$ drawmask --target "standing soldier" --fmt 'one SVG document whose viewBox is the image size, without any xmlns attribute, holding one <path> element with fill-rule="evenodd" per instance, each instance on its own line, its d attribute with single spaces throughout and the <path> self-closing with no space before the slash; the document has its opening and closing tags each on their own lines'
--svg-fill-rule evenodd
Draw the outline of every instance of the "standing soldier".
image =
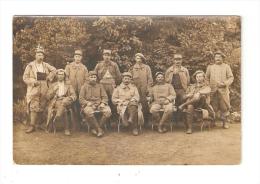
<svg viewBox="0 0 260 184">
<path fill-rule="evenodd" d="M 193 120 L 195 116 L 195 112 L 194 109 L 201 108 L 202 110 L 202 114 L 209 115 L 210 117 L 214 117 L 214 112 L 210 104 L 210 95 L 211 89 L 205 80 L 205 74 L 202 70 L 197 70 L 193 75 L 196 80 L 196 83 L 189 86 L 184 97 L 185 103 L 184 103 L 178 107 L 181 111 L 185 109 L 186 109 L 186 116 L 185 121 L 186 131 L 187 135 L 192 133 L 192 126 Z M 206 114 L 205 110 L 206 111 L 208 112 Z"/>
<path fill-rule="evenodd" d="M 26 83 L 27 87 L 26 101 L 27 103 L 27 112 L 30 118 L 30 125 L 28 129 L 27 128 L 26 133 L 30 133 L 34 131 L 35 129 L 36 124 L 39 123 L 39 120 L 42 119 L 43 112 L 46 107 L 47 103 L 46 95 L 48 88 L 48 82 L 53 80 L 55 76 L 56 69 L 52 66 L 47 63 L 43 62 L 44 56 L 44 51 L 43 47 L 39 46 L 36 49 L 36 51 L 35 60 L 31 62 L 27 65 L 23 75 L 23 81 Z"/>
<path fill-rule="evenodd" d="M 120 116 L 122 120 L 122 124 L 126 127 L 131 126 L 133 135 L 137 136 L 139 134 L 138 129 L 138 105 L 140 97 L 137 88 L 132 83 L 131 85 L 132 76 L 130 72 L 124 72 L 123 75 L 122 83 L 114 90 L 112 97 L 112 101 L 116 106 L 117 104 L 117 111 Z"/>
<path fill-rule="evenodd" d="M 53 84 L 51 88 L 50 87 L 47 94 L 47 98 L 51 101 L 48 107 L 47 132 L 51 129 L 51 124 L 53 123 L 60 122 L 64 123 L 65 135 L 69 136 L 70 134 L 71 136 L 70 130 L 70 126 L 69 122 L 66 111 L 67 112 L 71 105 L 77 98 L 77 97 L 73 88 L 70 83 L 69 84 L 66 80 L 66 76 L 65 71 L 66 70 L 61 69 L 57 70 L 57 82 Z M 53 121 L 55 122 L 50 122 Z"/>
<path fill-rule="evenodd" d="M 98 78 L 100 82 L 100 84 L 102 84 L 107 94 L 109 99 L 111 99 L 113 92 L 113 91 L 116 86 L 116 85 L 120 84 L 121 80 L 121 74 L 118 66 L 115 62 L 111 61 L 111 50 L 103 50 L 103 61 L 101 61 L 96 65 L 95 70 L 98 76 Z"/>
<path fill-rule="evenodd" d="M 221 119 L 223 122 L 223 128 L 227 129 L 229 128 L 229 124 L 227 120 L 227 116 L 229 115 L 230 106 L 229 87 L 232 83 L 234 79 L 231 69 L 229 65 L 225 63 L 223 63 L 223 59 L 225 56 L 221 51 L 217 51 L 214 55 L 215 64 L 211 65 L 210 64 L 207 68 L 206 74 L 206 78 L 209 82 L 212 91 L 211 96 L 211 103 L 216 113 L 220 110 L 221 115 Z"/>
<path fill-rule="evenodd" d="M 102 127 L 104 126 L 108 119 L 111 115 L 111 110 L 109 106 L 108 105 L 108 98 L 103 86 L 98 83 L 97 82 L 97 74 L 95 71 L 91 71 L 90 73 L 89 71 L 89 82 L 84 85 L 81 89 L 79 97 L 79 99 L 84 115 L 86 119 L 90 125 L 91 129 L 91 132 L 99 137 L 103 136 L 103 132 Z M 102 116 L 99 122 L 97 120 L 95 116 L 95 111 L 98 111 L 102 113 Z"/>
<path fill-rule="evenodd" d="M 166 127 L 164 126 L 166 122 L 170 120 L 172 116 L 172 114 L 174 110 L 174 101 L 176 97 L 176 94 L 174 89 L 171 84 L 165 83 L 164 74 L 163 72 L 158 72 L 155 74 L 156 80 L 156 85 L 155 85 L 150 89 L 149 94 L 150 102 L 152 103 L 151 106 L 150 111 L 152 114 L 153 119 L 154 123 L 155 123 L 159 122 L 158 129 L 158 133 L 163 133 L 167 131 Z M 164 111 L 162 117 L 160 117 L 160 111 Z"/>
<path fill-rule="evenodd" d="M 74 89 L 78 99 L 81 88 L 88 79 L 88 70 L 84 64 L 82 64 L 83 53 L 81 49 L 76 49 L 74 53 L 74 61 L 65 67 L 66 75 Z M 73 111 L 75 114 L 77 118 L 76 117 L 76 122 L 73 122 L 73 128 L 74 130 L 78 130 L 79 129 L 80 115 L 80 105 L 78 100 L 76 100 L 73 105 Z"/>
<path fill-rule="evenodd" d="M 172 84 L 173 87 L 176 93 L 176 99 L 175 103 L 177 107 L 183 103 L 183 96 L 184 96 L 188 86 L 190 82 L 190 79 L 189 72 L 186 68 L 182 66 L 182 55 L 180 54 L 174 54 L 173 66 L 172 66 L 169 68 L 167 70 L 165 74 L 165 79 L 167 83 Z M 179 121 L 180 121 L 182 117 L 181 118 L 180 111 L 177 115 L 176 120 Z"/>
<path fill-rule="evenodd" d="M 121 80 L 121 74 L 118 66 L 116 62 L 111 61 L 111 50 L 108 50 L 104 49 L 103 52 L 103 61 L 101 61 L 97 64 L 95 68 L 95 72 L 97 73 L 100 84 L 102 84 L 105 90 L 108 97 L 108 103 L 111 109 L 113 114 L 116 113 L 116 110 L 111 100 L 112 95 L 115 87 L 120 84 Z"/>
<path fill-rule="evenodd" d="M 153 80 L 151 70 L 149 66 L 143 63 L 145 60 L 144 54 L 138 53 L 135 55 L 135 60 L 136 62 L 134 66 L 129 70 L 133 77 L 133 82 L 136 86 L 138 90 L 140 97 L 140 102 L 141 102 L 145 120 L 145 124 L 147 124 L 148 119 L 147 116 L 149 113 L 148 105 L 146 95 L 147 97 L 148 91 L 148 89 L 152 86 L 153 82 Z"/>
</svg>

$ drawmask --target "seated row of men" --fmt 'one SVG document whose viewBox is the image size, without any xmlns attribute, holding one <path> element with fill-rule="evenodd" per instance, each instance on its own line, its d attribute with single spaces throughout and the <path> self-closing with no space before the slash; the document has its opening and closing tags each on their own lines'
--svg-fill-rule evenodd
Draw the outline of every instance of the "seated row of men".
<svg viewBox="0 0 260 184">
<path fill-rule="evenodd" d="M 104 50 L 103 55 L 104 61 L 99 62 L 96 66 L 95 70 L 88 72 L 87 68 L 81 63 L 82 57 L 82 50 L 75 50 L 74 59 L 75 61 L 66 66 L 65 70 L 61 69 L 57 70 L 52 66 L 47 63 L 43 62 L 44 55 L 44 51 L 42 47 L 36 48 L 36 60 L 28 64 L 25 70 L 23 78 L 27 86 L 27 93 L 26 97 L 30 116 L 30 125 L 26 132 L 30 133 L 35 130 L 35 126 L 45 108 L 48 106 L 48 113 L 47 128 L 57 121 L 64 122 L 65 131 L 65 135 L 70 135 L 70 126 L 66 113 L 68 109 L 72 109 L 76 115 L 76 122 L 80 121 L 80 114 L 88 122 L 92 133 L 99 137 L 104 134 L 103 127 L 108 121 L 112 114 L 118 114 L 123 125 L 131 128 L 133 135 L 138 135 L 139 131 L 138 126 L 144 123 L 148 123 L 148 115 L 151 114 L 153 123 L 158 123 L 158 132 L 163 133 L 167 131 L 166 124 L 172 117 L 173 112 L 176 106 L 179 115 L 185 110 L 185 117 L 186 133 L 192 134 L 192 123 L 194 119 L 194 109 L 200 108 L 208 112 L 209 116 L 215 117 L 214 110 L 221 110 L 224 119 L 227 115 L 230 107 L 228 89 L 233 80 L 233 75 L 229 66 L 222 62 L 223 57 L 223 53 L 215 53 L 216 64 L 208 66 L 206 74 L 200 70 L 196 71 L 193 76 L 196 81 L 195 84 L 190 85 L 190 79 L 188 70 L 185 67 L 181 66 L 182 58 L 181 54 L 174 54 L 174 65 L 168 69 L 165 74 L 162 72 L 155 73 L 155 83 L 153 80 L 150 67 L 144 63 L 145 57 L 140 53 L 135 55 L 135 64 L 128 72 L 120 73 L 119 68 L 116 63 L 111 61 L 111 50 Z M 57 78 L 57 82 L 50 85 L 49 81 L 53 81 L 55 75 Z M 95 115 L 96 111 L 102 115 L 98 120 Z M 224 127 L 228 129 L 228 122 L 224 121 Z M 210 97 L 214 99 L 214 103 L 210 102 Z M 215 106 L 212 109 L 211 104 Z"/>
</svg>

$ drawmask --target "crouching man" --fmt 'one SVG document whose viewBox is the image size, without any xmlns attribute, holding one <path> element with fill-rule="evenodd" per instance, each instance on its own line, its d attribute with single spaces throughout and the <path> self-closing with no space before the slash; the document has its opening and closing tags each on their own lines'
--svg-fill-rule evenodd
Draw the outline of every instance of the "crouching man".
<svg viewBox="0 0 260 184">
<path fill-rule="evenodd" d="M 207 83 L 205 81 L 205 74 L 203 71 L 199 70 L 194 73 L 193 77 L 196 79 L 196 83 L 189 86 L 187 90 L 186 94 L 184 97 L 185 103 L 182 104 L 178 107 L 182 112 L 185 108 L 186 114 L 185 123 L 186 129 L 187 127 L 186 131 L 187 135 L 192 133 L 192 125 L 194 118 L 196 114 L 194 109 L 202 109 L 202 114 L 209 115 L 212 117 L 214 116 L 214 112 L 213 109 L 210 104 L 210 95 L 211 89 Z"/>
<path fill-rule="evenodd" d="M 117 107 L 117 111 L 122 121 L 123 126 L 127 127 L 131 125 L 133 135 L 137 136 L 139 134 L 138 127 L 138 104 L 140 99 L 138 91 L 136 87 L 132 83 L 131 85 L 132 78 L 132 74 L 129 72 L 125 72 L 121 75 L 123 75 L 122 83 L 114 90 L 112 97 L 112 101 Z"/>
<path fill-rule="evenodd" d="M 83 113 L 86 120 L 89 124 L 91 129 L 91 132 L 98 137 L 99 137 L 103 136 L 104 132 L 102 128 L 107 122 L 111 115 L 111 110 L 109 106 L 108 105 L 108 98 L 106 93 L 102 85 L 98 83 L 97 82 L 97 73 L 94 71 L 90 71 L 89 74 L 89 82 L 84 84 L 81 89 L 80 92 L 79 96 L 79 100 L 82 110 Z M 99 123 L 95 116 L 95 112 L 99 112 L 101 113 L 101 117 L 99 121 Z"/>
<path fill-rule="evenodd" d="M 156 80 L 156 84 L 150 89 L 149 94 L 150 101 L 151 105 L 150 112 L 152 113 L 152 117 L 155 124 L 159 122 L 158 129 L 159 134 L 160 133 L 164 133 L 168 131 L 167 130 L 165 126 L 164 126 L 166 122 L 169 122 L 172 116 L 172 114 L 174 110 L 174 101 L 176 97 L 176 94 L 174 89 L 172 85 L 165 82 L 164 72 L 157 72 L 155 75 Z M 163 113 L 162 117 L 160 117 L 160 112 L 164 112 Z"/>
<path fill-rule="evenodd" d="M 66 70 L 61 69 L 57 70 L 57 82 L 53 84 L 53 86 L 48 90 L 47 97 L 50 101 L 48 108 L 47 130 L 48 131 L 52 130 L 51 129 L 51 124 L 52 125 L 59 121 L 64 123 L 65 135 L 71 135 L 70 130 L 70 126 L 69 121 L 67 116 L 67 112 L 69 109 L 71 105 L 76 99 L 76 94 L 72 86 L 67 82 L 65 80 L 66 76 L 65 71 Z M 54 125 L 52 128 L 55 128 L 54 130 L 57 130 Z"/>
</svg>

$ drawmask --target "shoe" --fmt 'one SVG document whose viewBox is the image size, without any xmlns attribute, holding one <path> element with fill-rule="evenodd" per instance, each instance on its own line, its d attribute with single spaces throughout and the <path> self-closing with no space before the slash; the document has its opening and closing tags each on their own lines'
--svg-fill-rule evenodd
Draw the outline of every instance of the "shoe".
<svg viewBox="0 0 260 184">
<path fill-rule="evenodd" d="M 97 136 L 97 137 L 101 137 L 105 134 L 104 133 L 102 129 L 98 129 Z"/>
<path fill-rule="evenodd" d="M 97 131 L 95 129 L 91 129 L 91 133 L 95 135 L 97 135 Z"/>
<path fill-rule="evenodd" d="M 167 129 L 165 127 L 159 126 L 158 127 L 158 131 L 159 133 L 163 133 L 167 132 Z"/>
<path fill-rule="evenodd" d="M 225 129 L 229 129 L 229 122 L 228 124 L 227 122 L 223 124 L 223 128 Z"/>
<path fill-rule="evenodd" d="M 30 126 L 25 132 L 27 133 L 31 133 L 35 131 L 35 130 L 34 126 Z"/>
<path fill-rule="evenodd" d="M 133 132 L 134 137 L 135 136 L 139 135 L 138 129 L 136 128 L 134 128 L 132 134 Z"/>
<path fill-rule="evenodd" d="M 70 136 L 71 134 L 69 130 L 65 130 L 65 134 L 66 136 Z"/>
<path fill-rule="evenodd" d="M 186 132 L 186 134 L 192 134 L 192 129 L 190 128 L 188 128 Z"/>
</svg>

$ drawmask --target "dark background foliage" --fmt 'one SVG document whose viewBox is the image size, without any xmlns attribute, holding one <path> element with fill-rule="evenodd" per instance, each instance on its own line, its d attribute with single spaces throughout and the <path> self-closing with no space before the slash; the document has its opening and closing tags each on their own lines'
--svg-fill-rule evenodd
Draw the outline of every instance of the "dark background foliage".
<svg viewBox="0 0 260 184">
<path fill-rule="evenodd" d="M 147 59 L 146 62 L 151 68 L 153 73 L 159 70 L 164 71 L 172 64 L 173 54 L 177 52 L 183 54 L 184 60 L 183 65 L 189 69 L 191 75 L 198 69 L 206 70 L 206 67 L 213 62 L 213 57 L 212 53 L 216 50 L 222 50 L 226 56 L 226 62 L 231 66 L 235 79 L 231 87 L 231 104 L 234 109 L 240 110 L 240 104 L 241 98 L 240 94 L 241 78 L 240 58 L 241 38 L 241 26 L 240 17 L 236 16 L 153 16 L 145 17 L 141 16 L 129 17 L 124 16 L 112 17 L 24 17 L 13 17 L 13 47 L 14 101 L 24 98 L 26 87 L 22 80 L 23 71 L 28 63 L 34 59 L 35 53 L 35 47 L 39 44 L 45 48 L 46 52 L 46 57 L 45 61 L 58 68 L 64 68 L 67 63 L 73 61 L 73 53 L 75 48 L 80 47 L 84 50 L 84 57 L 83 62 L 90 71 L 95 67 L 96 63 L 102 59 L 101 54 L 102 49 L 111 49 L 113 53 L 113 60 L 119 64 L 121 72 L 128 70 L 133 65 L 133 57 L 136 52 L 142 52 Z"/>
</svg>

